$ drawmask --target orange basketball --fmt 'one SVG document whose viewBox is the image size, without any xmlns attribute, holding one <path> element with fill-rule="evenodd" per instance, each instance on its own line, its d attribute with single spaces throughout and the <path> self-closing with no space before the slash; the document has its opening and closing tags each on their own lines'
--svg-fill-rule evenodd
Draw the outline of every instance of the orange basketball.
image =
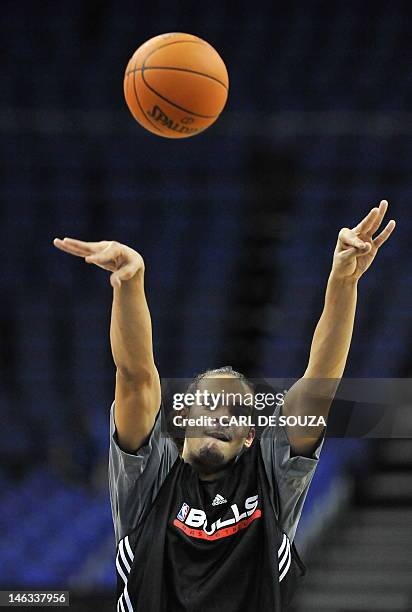
<svg viewBox="0 0 412 612">
<path fill-rule="evenodd" d="M 127 104 L 134 118 L 145 128 L 154 134 L 168 138 L 184 138 L 193 136 L 203 131 L 216 121 L 225 106 L 228 94 L 228 75 L 224 62 L 214 48 L 201 38 L 186 33 L 169 33 L 156 36 L 139 47 L 130 59 L 125 72 L 124 83 L 124 93 Z"/>
</svg>

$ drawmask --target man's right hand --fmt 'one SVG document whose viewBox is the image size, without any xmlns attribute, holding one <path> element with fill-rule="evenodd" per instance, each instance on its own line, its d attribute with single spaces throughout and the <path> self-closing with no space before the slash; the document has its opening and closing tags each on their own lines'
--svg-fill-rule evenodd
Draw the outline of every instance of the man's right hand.
<svg viewBox="0 0 412 612">
<path fill-rule="evenodd" d="M 126 452 L 133 452 L 145 444 L 153 427 L 160 407 L 161 397 L 160 381 L 153 355 L 151 319 L 144 291 L 144 262 L 140 254 L 129 247 L 114 241 L 86 242 L 71 238 L 57 239 L 53 241 L 56 247 L 70 254 L 82 257 L 88 263 L 92 263 L 111 272 L 110 281 L 114 289 L 110 333 L 112 353 L 116 367 L 115 410 L 114 414 L 118 443 Z"/>
<path fill-rule="evenodd" d="M 142 256 L 136 251 L 125 245 L 115 241 L 88 242 L 66 237 L 62 240 L 56 237 L 52 243 L 58 248 L 70 254 L 84 258 L 87 263 L 92 263 L 104 269 L 112 272 L 110 279 L 113 288 L 121 286 L 121 282 L 130 279 L 139 271 L 144 271 L 144 262 Z"/>
</svg>

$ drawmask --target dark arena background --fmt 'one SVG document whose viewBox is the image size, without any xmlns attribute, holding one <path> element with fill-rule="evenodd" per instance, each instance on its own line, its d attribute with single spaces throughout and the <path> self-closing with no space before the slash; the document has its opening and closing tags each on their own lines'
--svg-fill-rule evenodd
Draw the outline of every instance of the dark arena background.
<svg viewBox="0 0 412 612">
<path fill-rule="evenodd" d="M 294 2 L 290 3 L 214 2 L 84 2 L 1 2 L 0 177 L 2 265 L 0 311 L 1 362 L 0 411 L 2 439 L 0 450 L 0 589 L 68 589 L 74 611 L 115 609 L 115 545 L 107 485 L 109 410 L 114 394 L 115 369 L 110 352 L 109 328 L 112 293 L 108 274 L 54 249 L 53 237 L 71 236 L 84 240 L 115 239 L 140 251 L 146 260 L 146 289 L 153 322 L 156 361 L 162 377 L 189 377 L 208 368 L 229 364 L 250 376 L 299 377 L 305 368 L 313 331 L 320 314 L 338 230 L 353 225 L 385 197 L 398 224 L 393 238 L 378 255 L 379 263 L 361 280 L 354 336 L 346 376 L 408 378 L 412 373 L 411 167 L 412 163 L 412 10 L 409 2 Z M 296 542 L 309 569 L 305 584 L 295 601 L 294 612 L 412 611 L 412 456 L 410 439 L 372 440 L 327 438 L 300 523 Z M 228 103 L 217 123 L 200 136 L 179 141 L 163 139 L 144 131 L 131 117 L 123 98 L 123 73 L 129 57 L 140 44 L 158 33 L 185 31 L 207 39 L 223 57 L 231 79 Z"/>
</svg>

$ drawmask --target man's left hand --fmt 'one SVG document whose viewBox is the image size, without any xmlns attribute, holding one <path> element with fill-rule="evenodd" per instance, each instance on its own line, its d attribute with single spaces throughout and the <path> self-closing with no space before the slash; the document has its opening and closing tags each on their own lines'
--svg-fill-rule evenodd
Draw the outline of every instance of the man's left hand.
<svg viewBox="0 0 412 612">
<path fill-rule="evenodd" d="M 379 207 L 374 207 L 358 225 L 351 229 L 345 228 L 340 230 L 333 258 L 332 275 L 337 278 L 343 278 L 355 280 L 359 279 L 369 267 L 373 261 L 378 250 L 389 237 L 394 229 L 396 224 L 394 220 L 390 220 L 384 229 L 373 239 L 373 236 L 379 228 L 386 213 L 389 203 L 385 200 L 381 200 Z"/>
</svg>

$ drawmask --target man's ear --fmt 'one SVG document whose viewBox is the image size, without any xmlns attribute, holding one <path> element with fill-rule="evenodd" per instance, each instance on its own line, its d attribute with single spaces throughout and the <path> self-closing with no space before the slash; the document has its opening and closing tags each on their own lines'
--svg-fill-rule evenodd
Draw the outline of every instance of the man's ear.
<svg viewBox="0 0 412 612">
<path fill-rule="evenodd" d="M 189 417 L 189 407 L 185 405 L 179 412 L 180 416 L 181 414 L 182 419 L 185 419 Z"/>
<path fill-rule="evenodd" d="M 185 432 L 186 428 L 183 424 L 179 425 L 175 424 L 175 431 L 177 430 L 176 438 L 177 436 L 178 440 L 177 444 L 180 450 L 180 454 L 183 449 L 185 438 Z M 183 419 L 188 418 L 189 414 L 189 407 L 185 406 L 182 408 L 176 411 L 176 415 L 173 416 L 177 415 Z"/>
<path fill-rule="evenodd" d="M 248 449 L 250 447 L 255 437 L 255 434 L 256 432 L 254 427 L 251 427 L 249 431 L 248 435 L 244 443 L 244 447 L 245 445 Z"/>
</svg>

